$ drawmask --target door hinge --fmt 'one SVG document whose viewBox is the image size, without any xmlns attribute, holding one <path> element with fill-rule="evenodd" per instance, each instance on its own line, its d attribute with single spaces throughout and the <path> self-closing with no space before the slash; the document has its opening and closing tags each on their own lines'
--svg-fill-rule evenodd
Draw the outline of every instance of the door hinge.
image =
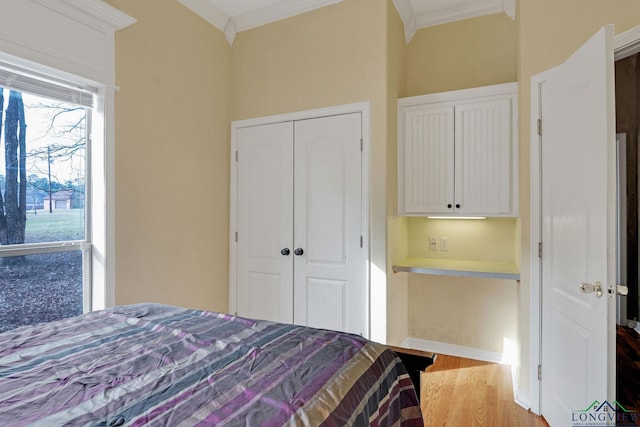
<svg viewBox="0 0 640 427">
<path fill-rule="evenodd" d="M 236 163 L 238 162 L 239 154 L 238 155 L 238 150 L 236 150 L 235 153 L 235 159 Z"/>
<path fill-rule="evenodd" d="M 541 381 L 542 379 L 542 365 L 538 365 L 538 380 Z"/>
<path fill-rule="evenodd" d="M 363 248 L 363 236 L 360 236 L 360 248 Z"/>
<path fill-rule="evenodd" d="M 537 133 L 540 137 L 542 134 L 542 119 L 538 118 L 540 119 L 537 119 Z"/>
<path fill-rule="evenodd" d="M 538 245 L 538 257 L 541 258 L 542 258 L 542 242 L 539 242 Z"/>
<path fill-rule="evenodd" d="M 235 241 L 237 244 L 238 240 L 238 233 L 236 230 L 235 235 Z"/>
<path fill-rule="evenodd" d="M 360 138 L 360 151 L 363 152 L 363 138 Z"/>
</svg>

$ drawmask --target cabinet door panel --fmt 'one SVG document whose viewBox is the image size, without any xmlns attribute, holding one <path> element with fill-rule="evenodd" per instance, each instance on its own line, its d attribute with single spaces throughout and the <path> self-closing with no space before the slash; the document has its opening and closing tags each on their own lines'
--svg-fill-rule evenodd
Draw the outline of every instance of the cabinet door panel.
<svg viewBox="0 0 640 427">
<path fill-rule="evenodd" d="M 455 209 L 458 214 L 507 214 L 511 212 L 512 176 L 512 132 L 511 99 L 497 99 L 489 101 L 456 105 L 455 116 L 455 203 L 461 207 Z"/>
<path fill-rule="evenodd" d="M 237 137 L 238 159 L 238 203 L 237 210 L 238 232 L 238 262 L 237 283 L 238 291 L 237 312 L 242 316 L 291 323 L 293 319 L 293 276 L 292 272 L 293 242 L 293 123 L 286 122 L 238 129 Z M 280 254 L 285 247 L 292 252 L 287 256 Z"/>
<path fill-rule="evenodd" d="M 434 213 L 453 213 L 454 193 L 454 107 L 427 107 L 423 106 L 406 112 L 404 118 L 403 152 L 401 152 L 403 167 L 399 175 L 402 182 L 399 187 L 403 189 L 401 193 L 400 207 L 401 213 L 409 214 Z"/>
<path fill-rule="evenodd" d="M 300 255 L 294 256 L 294 323 L 361 334 L 364 324 L 365 296 L 363 279 L 364 263 L 360 241 L 362 233 L 362 199 L 361 115 L 357 113 L 295 122 L 294 171 L 294 231 L 295 247 L 305 251 Z"/>
</svg>

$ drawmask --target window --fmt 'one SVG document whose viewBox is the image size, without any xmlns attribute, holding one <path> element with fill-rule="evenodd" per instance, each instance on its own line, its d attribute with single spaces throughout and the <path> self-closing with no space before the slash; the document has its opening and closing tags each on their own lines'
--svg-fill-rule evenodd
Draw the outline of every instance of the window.
<svg viewBox="0 0 640 427">
<path fill-rule="evenodd" d="M 92 108 L 97 97 L 95 89 L 16 67 L 5 63 L 0 63 L 0 213 L 0 332 L 24 325 L 74 316 L 91 309 L 91 285 L 92 256 L 91 151 L 90 134 L 92 122 Z"/>
</svg>

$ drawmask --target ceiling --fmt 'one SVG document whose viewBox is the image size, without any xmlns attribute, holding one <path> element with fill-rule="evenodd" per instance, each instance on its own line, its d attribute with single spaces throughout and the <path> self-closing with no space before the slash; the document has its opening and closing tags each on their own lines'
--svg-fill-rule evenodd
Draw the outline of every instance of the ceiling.
<svg viewBox="0 0 640 427">
<path fill-rule="evenodd" d="M 343 1 L 344 0 L 177 0 L 224 32 L 231 45 L 237 33 L 246 30 Z M 404 23 L 407 43 L 418 29 L 487 14 L 503 12 L 515 19 L 515 0 L 392 0 Z"/>
</svg>

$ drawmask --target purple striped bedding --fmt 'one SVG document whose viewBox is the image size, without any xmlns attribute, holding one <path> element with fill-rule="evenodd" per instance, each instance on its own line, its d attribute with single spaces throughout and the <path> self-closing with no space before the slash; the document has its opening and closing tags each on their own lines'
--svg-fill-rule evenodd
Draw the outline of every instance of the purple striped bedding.
<svg viewBox="0 0 640 427">
<path fill-rule="evenodd" d="M 321 426 L 370 425 L 375 426 L 422 425 L 421 413 L 412 383 L 399 359 L 386 347 L 353 335 L 278 323 L 251 320 L 217 313 L 155 304 L 137 304 L 88 313 L 78 317 L 30 327 L 23 327 L 0 334 L 0 426 L 40 425 L 45 426 L 204 426 L 227 425 L 258 426 Z"/>
</svg>

